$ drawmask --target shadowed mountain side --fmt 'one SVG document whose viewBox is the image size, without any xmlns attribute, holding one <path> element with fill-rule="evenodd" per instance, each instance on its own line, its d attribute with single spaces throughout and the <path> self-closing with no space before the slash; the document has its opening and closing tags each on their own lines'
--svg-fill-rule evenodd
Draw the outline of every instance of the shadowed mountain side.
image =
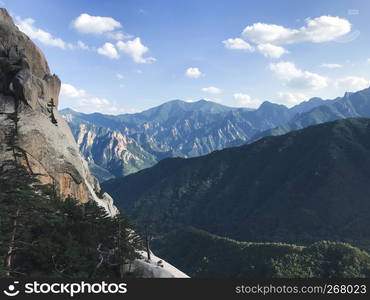
<svg viewBox="0 0 370 300">
<path fill-rule="evenodd" d="M 306 246 L 298 246 L 293 244 L 277 243 L 256 243 L 242 242 L 214 235 L 204 231 L 193 228 L 183 228 L 170 233 L 163 238 L 154 241 L 153 246 L 165 259 L 175 263 L 193 277 L 202 278 L 303 278 L 362 278 L 368 278 L 370 274 L 370 255 L 364 251 L 345 243 L 322 241 Z"/>
<path fill-rule="evenodd" d="M 217 151 L 205 156 L 188 159 L 165 159 L 153 167 L 125 177 L 111 180 L 103 184 L 104 188 L 115 197 L 117 205 L 134 219 L 139 220 L 150 215 L 159 232 L 167 232 L 178 226 L 188 225 L 220 235 L 240 240 L 260 242 L 282 242 L 309 243 L 324 239 L 352 242 L 366 246 L 370 235 L 370 203 L 369 199 L 370 187 L 370 119 L 346 119 L 310 127 L 281 136 L 264 138 L 250 145 Z"/>
<path fill-rule="evenodd" d="M 324 101 L 322 104 L 304 112 L 299 113 L 293 117 L 291 121 L 286 124 L 256 134 L 250 141 L 251 142 L 255 141 L 265 136 L 278 135 L 284 134 L 291 131 L 301 129 L 313 125 L 346 118 L 355 117 L 370 117 L 370 88 L 353 93 L 346 93 L 343 98 L 338 98 L 332 101 Z"/>
</svg>

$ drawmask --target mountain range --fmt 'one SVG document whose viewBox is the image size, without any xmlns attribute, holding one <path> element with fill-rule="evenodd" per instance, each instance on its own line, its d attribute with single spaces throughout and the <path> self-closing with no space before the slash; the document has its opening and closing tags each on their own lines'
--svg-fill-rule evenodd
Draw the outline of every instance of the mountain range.
<svg viewBox="0 0 370 300">
<path fill-rule="evenodd" d="M 243 144 L 250 140 L 258 133 L 289 122 L 296 114 L 304 112 L 324 102 L 324 100 L 314 98 L 290 109 L 282 105 L 274 104 L 266 101 L 256 110 L 245 108 L 235 108 L 204 100 L 190 103 L 179 100 L 174 100 L 140 113 L 114 116 L 97 113 L 89 114 L 78 113 L 70 109 L 65 109 L 61 111 L 70 126 L 81 151 L 89 163 L 91 171 L 102 181 L 114 177 L 129 174 L 151 166 L 164 158 L 171 157 L 193 157 L 207 154 L 213 151 Z"/>
<path fill-rule="evenodd" d="M 326 101 L 319 105 L 311 109 L 297 114 L 286 124 L 264 131 L 255 135 L 251 142 L 265 136 L 276 135 L 280 135 L 295 130 L 304 128 L 308 126 L 341 119 L 355 117 L 370 117 L 370 88 L 366 89 L 352 93 L 346 92 L 344 97 L 340 97 L 330 101 Z"/>
<path fill-rule="evenodd" d="M 166 239 L 174 230 L 189 226 L 220 236 L 248 242 L 280 242 L 306 245 L 322 240 L 347 242 L 365 249 L 370 250 L 370 203 L 369 199 L 370 161 L 370 119 L 360 118 L 351 118 L 312 126 L 283 135 L 266 137 L 250 144 L 216 151 L 202 157 L 190 158 L 171 158 L 163 160 L 155 166 L 124 177 L 110 180 L 104 183 L 103 188 L 116 198 L 116 205 L 138 223 L 149 219 L 160 239 Z M 166 249 L 156 249 L 162 255 L 181 267 L 181 254 L 166 254 Z"/>
<path fill-rule="evenodd" d="M 78 113 L 70 109 L 65 109 L 61 111 L 72 130 L 75 138 L 94 175 L 101 181 L 105 181 L 114 177 L 124 176 L 154 165 L 159 161 L 168 157 L 194 157 L 204 155 L 214 151 L 253 142 L 265 136 L 282 134 L 312 125 L 350 117 L 370 117 L 370 88 L 354 93 L 348 93 L 333 100 L 324 100 L 320 98 L 313 98 L 291 108 L 266 101 L 257 109 L 239 108 L 229 107 L 216 103 L 204 100 L 190 103 L 179 100 L 174 100 L 140 113 L 119 115 L 89 114 Z"/>
</svg>

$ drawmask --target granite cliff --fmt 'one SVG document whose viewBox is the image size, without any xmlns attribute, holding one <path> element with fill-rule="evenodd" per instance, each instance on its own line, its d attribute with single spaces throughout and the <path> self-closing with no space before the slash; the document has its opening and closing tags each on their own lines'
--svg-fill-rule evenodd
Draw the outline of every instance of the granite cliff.
<svg viewBox="0 0 370 300">
<path fill-rule="evenodd" d="M 9 138 L 17 140 L 17 152 L 16 159 L 32 173 L 37 175 L 41 182 L 47 184 L 54 184 L 61 197 L 65 198 L 71 195 L 83 203 L 93 200 L 105 208 L 110 215 L 114 215 L 118 212 L 110 196 L 102 191 L 97 180 L 91 175 L 86 162 L 81 155 L 68 126 L 57 110 L 58 106 L 58 100 L 61 83 L 60 79 L 50 71 L 48 64 L 42 52 L 26 35 L 19 30 L 5 9 L 0 9 L 0 145 L 0 163 L 3 165 L 12 160 L 14 155 L 8 146 Z"/>
<path fill-rule="evenodd" d="M 26 35 L 19 30 L 5 9 L 0 8 L 0 170 L 8 170 L 20 164 L 26 168 L 28 172 L 38 178 L 43 184 L 53 184 L 57 192 L 63 199 L 72 196 L 82 203 L 94 201 L 105 209 L 110 216 L 116 216 L 119 212 L 110 196 L 101 189 L 98 181 L 90 172 L 87 163 L 82 156 L 69 127 L 64 119 L 58 112 L 58 100 L 61 84 L 60 79 L 50 71 L 48 64 L 42 52 Z M 186 275 L 169 264 L 153 255 L 153 260 L 135 259 L 134 264 L 134 269 L 140 271 L 141 277 L 188 277 Z"/>
</svg>

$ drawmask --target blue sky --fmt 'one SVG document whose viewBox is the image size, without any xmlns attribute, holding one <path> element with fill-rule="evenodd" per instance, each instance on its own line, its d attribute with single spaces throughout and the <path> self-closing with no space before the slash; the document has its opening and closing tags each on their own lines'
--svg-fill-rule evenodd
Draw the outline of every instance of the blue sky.
<svg viewBox="0 0 370 300">
<path fill-rule="evenodd" d="M 45 54 L 53 72 L 59 76 L 63 83 L 59 108 L 70 107 L 83 112 L 96 111 L 115 114 L 140 111 L 174 99 L 190 101 L 207 99 L 231 106 L 257 107 L 265 100 L 290 106 L 314 96 L 329 98 L 340 96 L 346 91 L 354 91 L 370 86 L 370 1 L 329 0 L 325 1 L 287 0 L 274 1 L 248 0 L 209 1 L 205 0 L 149 1 L 139 0 L 111 1 L 85 0 L 2 0 L 2 6 L 8 9 L 21 29 L 32 38 Z"/>
</svg>

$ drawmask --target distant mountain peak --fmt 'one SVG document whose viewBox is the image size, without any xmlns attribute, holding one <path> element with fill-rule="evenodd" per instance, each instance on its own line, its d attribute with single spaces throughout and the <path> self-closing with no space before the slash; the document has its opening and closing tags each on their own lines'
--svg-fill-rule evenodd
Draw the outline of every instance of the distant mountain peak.
<svg viewBox="0 0 370 300">
<path fill-rule="evenodd" d="M 259 110 L 260 108 L 271 107 L 278 107 L 278 106 L 282 107 L 282 106 L 286 107 L 285 105 L 277 103 L 275 103 L 265 100 L 267 101 L 265 101 L 259 106 Z"/>
<path fill-rule="evenodd" d="M 67 114 L 79 114 L 81 113 L 74 110 L 71 108 L 68 107 L 60 110 L 59 109 L 60 114 L 64 115 Z"/>
</svg>

